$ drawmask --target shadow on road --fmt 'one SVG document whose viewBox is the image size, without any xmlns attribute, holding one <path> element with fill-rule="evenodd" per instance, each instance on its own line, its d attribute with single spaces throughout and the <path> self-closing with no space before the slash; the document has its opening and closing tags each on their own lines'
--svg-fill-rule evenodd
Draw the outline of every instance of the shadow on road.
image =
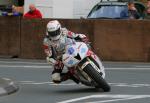
<svg viewBox="0 0 150 103">
<path fill-rule="evenodd" d="M 70 89 L 65 89 L 65 90 L 63 89 L 59 90 L 61 89 L 57 90 L 54 91 L 53 89 L 53 92 L 58 93 L 81 93 L 79 94 L 84 93 L 94 93 L 99 92 L 103 93 L 103 90 L 102 89 L 88 88 L 74 88 L 76 89 L 72 88 L 68 88 Z"/>
</svg>

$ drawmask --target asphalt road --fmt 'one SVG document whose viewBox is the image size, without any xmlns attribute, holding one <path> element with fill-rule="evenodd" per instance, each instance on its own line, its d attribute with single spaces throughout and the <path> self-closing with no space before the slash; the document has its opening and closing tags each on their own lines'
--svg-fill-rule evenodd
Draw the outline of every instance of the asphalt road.
<svg viewBox="0 0 150 103">
<path fill-rule="evenodd" d="M 50 75 L 52 70 L 47 63 L 43 60 L 32 60 L 10 59 L 0 59 L 0 77 L 5 78 L 9 78 L 19 85 L 19 89 L 20 88 L 17 92 L 10 95 L 0 97 L 0 103 L 149 103 L 150 99 L 150 63 L 138 63 L 116 62 L 103 62 L 104 65 L 106 69 L 106 79 L 111 86 L 111 91 L 109 92 L 102 92 L 100 89 L 99 91 L 94 89 L 95 88 L 87 87 L 85 86 L 80 84 L 78 85 L 73 82 L 70 80 L 64 82 L 59 85 L 53 84 L 51 81 Z"/>
</svg>

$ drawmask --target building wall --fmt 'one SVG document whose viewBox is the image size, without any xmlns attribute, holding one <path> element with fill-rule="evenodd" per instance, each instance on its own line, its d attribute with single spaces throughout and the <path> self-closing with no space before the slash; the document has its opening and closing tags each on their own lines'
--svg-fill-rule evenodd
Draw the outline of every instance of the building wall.
<svg viewBox="0 0 150 103">
<path fill-rule="evenodd" d="M 95 4 L 96 4 L 101 0 L 74 0 L 74 5 L 73 12 L 74 18 L 86 17 Z"/>
<path fill-rule="evenodd" d="M 137 62 L 135 61 L 146 62 L 150 62 L 150 37 L 149 33 L 150 27 L 150 21 L 148 20 L 99 20 L 77 19 L 57 19 L 61 22 L 62 26 L 63 26 L 76 33 L 81 33 L 86 34 L 89 39 L 91 43 L 91 45 L 95 53 L 99 55 L 102 60 L 109 61 L 132 61 Z M 31 58 L 34 59 L 45 59 L 46 54 L 45 56 L 43 49 L 43 38 L 45 37 L 46 25 L 51 19 L 39 19 L 33 20 L 27 19 L 23 19 L 19 17 L 8 17 L 0 16 L 0 50 L 0 57 L 17 57 L 27 59 Z"/>
<path fill-rule="evenodd" d="M 25 12 L 29 11 L 28 10 L 28 7 L 31 3 L 36 5 L 38 9 L 42 12 L 43 16 L 43 18 L 75 18 L 86 17 L 90 10 L 95 4 L 99 2 L 99 0 L 25 0 L 25 4 L 24 9 L 25 7 Z"/>
<path fill-rule="evenodd" d="M 3 5 L 12 4 L 12 0 L 0 0 L 0 5 Z"/>
<path fill-rule="evenodd" d="M 73 18 L 73 9 L 74 7 L 73 0 L 53 0 L 53 18 Z"/>
<path fill-rule="evenodd" d="M 53 5 L 52 7 L 53 3 L 53 0 L 35 0 L 35 4 L 37 7 L 41 12 L 43 16 L 43 18 L 51 18 L 53 15 Z M 41 1 L 42 1 L 42 2 L 41 3 Z"/>
</svg>

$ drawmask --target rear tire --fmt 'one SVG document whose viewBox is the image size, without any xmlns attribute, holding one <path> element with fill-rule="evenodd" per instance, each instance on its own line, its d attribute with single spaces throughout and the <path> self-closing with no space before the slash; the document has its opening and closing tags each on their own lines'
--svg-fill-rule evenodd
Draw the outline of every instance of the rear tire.
<svg viewBox="0 0 150 103">
<path fill-rule="evenodd" d="M 82 70 L 87 73 L 89 77 L 95 81 L 98 85 L 94 87 L 98 88 L 102 88 L 104 91 L 105 92 L 109 92 L 111 88 L 108 84 L 102 77 L 100 73 L 99 73 L 94 69 L 93 68 L 90 64 L 86 65 L 84 69 Z"/>
</svg>

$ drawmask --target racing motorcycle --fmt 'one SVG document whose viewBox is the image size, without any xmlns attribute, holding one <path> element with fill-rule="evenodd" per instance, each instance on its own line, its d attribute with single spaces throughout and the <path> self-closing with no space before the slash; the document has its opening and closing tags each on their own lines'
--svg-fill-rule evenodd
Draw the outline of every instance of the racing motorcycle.
<svg viewBox="0 0 150 103">
<path fill-rule="evenodd" d="M 87 86 L 91 86 L 96 88 L 100 88 L 104 90 L 106 92 L 110 91 L 110 87 L 109 85 L 104 78 L 105 76 L 104 67 L 103 67 L 101 62 L 96 54 L 92 51 L 90 49 L 87 44 L 86 44 L 83 42 L 75 42 L 74 44 L 70 44 L 66 46 L 66 48 L 65 52 L 62 57 L 62 61 L 65 66 L 69 69 L 69 68 L 73 68 L 75 73 L 71 74 L 83 84 Z"/>
</svg>

